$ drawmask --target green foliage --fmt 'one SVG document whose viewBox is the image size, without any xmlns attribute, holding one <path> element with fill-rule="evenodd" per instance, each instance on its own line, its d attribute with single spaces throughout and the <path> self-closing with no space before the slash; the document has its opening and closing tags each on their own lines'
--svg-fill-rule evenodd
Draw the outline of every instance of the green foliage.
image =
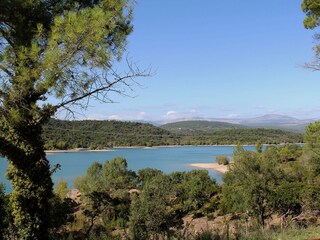
<svg viewBox="0 0 320 240">
<path fill-rule="evenodd" d="M 7 225 L 8 223 L 6 221 L 7 212 L 6 211 L 6 203 L 7 205 L 6 197 L 4 193 L 4 185 L 2 184 L 0 184 L 0 216 L 0 238 L 4 239 L 4 234 L 5 230 L 8 226 Z"/>
<path fill-rule="evenodd" d="M 283 214 L 300 214 L 302 207 L 302 190 L 305 186 L 299 181 L 302 179 L 297 179 L 293 168 L 289 165 L 284 167 L 279 153 L 284 147 L 277 148 L 273 147 L 268 148 L 263 152 L 251 152 L 237 147 L 234 156 L 234 163 L 229 171 L 223 176 L 224 184 L 222 188 L 223 198 L 222 205 L 226 211 L 237 211 L 249 214 L 254 217 L 259 225 L 264 226 L 266 220 L 272 212 Z"/>
<path fill-rule="evenodd" d="M 318 0 L 304 0 L 301 6 L 304 13 L 305 11 L 306 17 L 304 20 L 304 24 L 305 28 L 310 29 L 314 29 L 314 28 L 319 26 L 320 8 L 320 1 Z"/>
<path fill-rule="evenodd" d="M 94 94 L 94 98 L 102 101 L 109 100 L 106 94 L 133 77 L 144 75 L 133 70 L 129 76 L 120 76 L 110 69 L 114 60 L 119 60 L 126 44 L 126 36 L 132 32 L 132 3 L 128 0 L 105 0 L 91 1 L 87 0 L 71 1 L 48 1 L 1 1 L 0 6 L 0 101 L 0 156 L 5 156 L 9 163 L 7 177 L 12 181 L 13 191 L 10 198 L 15 224 L 18 230 L 19 239 L 48 239 L 48 233 L 50 205 L 49 201 L 52 197 L 52 184 L 50 166 L 44 152 L 44 143 L 42 137 L 42 126 L 62 107 L 69 109 L 76 104 L 81 107 L 87 107 L 89 97 Z M 47 99 L 53 96 L 58 101 L 55 105 L 48 103 Z M 56 144 L 61 148 L 69 148 L 66 142 L 62 141 Z"/>
<path fill-rule="evenodd" d="M 201 132 L 196 132 L 185 134 L 181 134 L 180 139 L 180 144 L 183 145 L 193 144 L 194 145 L 201 145 L 205 144 L 214 145 L 220 145 L 237 144 L 239 143 L 244 145 L 251 144 L 255 144 L 260 141 L 261 143 L 268 144 L 293 143 L 302 142 L 302 138 L 301 134 L 274 129 L 266 129 L 256 128 L 254 129 L 228 129 L 216 131 L 211 133 Z"/>
<path fill-rule="evenodd" d="M 314 124 L 310 124 L 307 128 L 304 136 L 305 142 L 306 140 L 306 145 L 304 149 L 304 156 L 303 160 L 307 168 L 309 175 L 307 175 L 307 183 L 304 190 L 305 199 L 305 203 L 308 209 L 319 209 L 320 205 L 319 196 L 320 198 L 320 190 L 319 186 L 320 182 L 320 122 L 315 122 Z"/>
<path fill-rule="evenodd" d="M 188 172 L 178 172 L 167 175 L 158 170 L 149 168 L 139 170 L 137 175 L 135 172 L 128 170 L 126 160 L 122 158 L 116 158 L 103 164 L 95 162 L 87 169 L 87 174 L 78 178 L 75 182 L 75 186 L 81 191 L 83 203 L 81 209 L 87 222 L 82 230 L 87 237 L 91 236 L 100 236 L 99 234 L 109 234 L 114 230 L 118 230 L 129 228 L 132 239 L 143 239 L 156 238 L 162 236 L 170 236 L 172 232 L 172 227 L 179 228 L 182 223 L 182 217 L 192 212 L 199 210 L 205 212 L 204 207 L 210 211 L 217 209 L 218 204 L 218 200 L 214 198 L 220 191 L 220 188 L 214 180 L 210 178 L 207 171 L 201 170 L 195 170 Z M 140 189 L 134 192 L 129 195 L 129 189 Z"/>
<path fill-rule="evenodd" d="M 59 195 L 54 195 L 50 200 L 51 211 L 50 212 L 48 217 L 50 221 L 49 222 L 49 226 L 53 234 L 57 234 L 58 236 L 58 229 L 59 229 L 64 225 L 74 220 L 73 216 L 74 210 L 77 205 L 74 201 L 68 198 L 65 198 L 61 199 Z"/>
<path fill-rule="evenodd" d="M 133 187 L 135 185 L 136 175 L 133 171 L 128 169 L 127 163 L 125 159 L 120 157 L 116 157 L 118 158 L 115 158 L 111 161 L 106 161 L 104 165 L 102 170 L 102 174 L 103 184 L 105 188 L 106 189 L 110 191 L 115 191 L 123 189 L 129 189 Z"/>
<path fill-rule="evenodd" d="M 156 239 L 160 236 L 168 236 L 170 233 L 170 228 L 179 226 L 181 219 L 176 223 L 176 213 L 172 208 L 170 203 L 174 194 L 169 176 L 164 175 L 156 175 L 155 177 L 145 183 L 144 187 L 139 195 L 134 197 L 132 202 L 129 227 L 132 238 L 141 240 L 146 239 Z"/>
<path fill-rule="evenodd" d="M 163 175 L 163 172 L 161 170 L 150 168 L 139 169 L 137 174 L 138 176 L 138 186 L 139 188 L 143 188 L 146 182 L 150 181 L 150 180 L 159 175 Z"/>
<path fill-rule="evenodd" d="M 316 122 L 307 126 L 304 136 L 304 139 L 306 143 L 306 147 L 309 149 L 318 150 L 320 151 L 320 122 Z"/>
<path fill-rule="evenodd" d="M 304 183 L 298 182 L 287 182 L 285 181 L 282 183 L 277 187 L 275 187 L 275 192 L 274 197 L 275 198 L 271 199 L 273 205 L 272 208 L 274 210 L 278 213 L 282 215 L 284 214 L 287 215 L 291 215 L 295 216 L 299 215 L 302 211 L 302 201 L 304 194 L 303 196 Z"/>
<path fill-rule="evenodd" d="M 44 129 L 43 136 L 46 142 L 45 149 L 67 149 L 81 147 L 89 147 L 93 149 L 116 146 L 148 146 L 171 145 L 186 145 L 231 144 L 255 144 L 258 140 L 264 143 L 281 143 L 286 142 L 291 143 L 302 142 L 301 134 L 271 129 L 228 129 L 216 131 L 202 131 L 198 130 L 186 132 L 173 132 L 147 124 L 130 122 L 108 121 L 69 121 L 55 120 L 51 119 Z"/>
<path fill-rule="evenodd" d="M 204 206 L 205 203 L 208 203 L 212 196 L 216 195 L 220 190 L 215 180 L 211 179 L 207 171 L 201 170 L 194 170 L 187 172 L 175 172 L 169 175 L 174 185 L 176 193 L 175 209 L 179 211 L 183 214 L 194 212 Z"/>
<path fill-rule="evenodd" d="M 294 161 L 298 160 L 301 155 L 302 155 L 302 147 L 299 146 L 295 144 L 293 144 L 287 145 L 289 144 L 282 146 L 278 149 L 280 161 L 285 162 Z"/>
<path fill-rule="evenodd" d="M 219 165 L 228 165 L 229 163 L 229 158 L 225 156 L 216 156 L 216 160 Z"/>
<path fill-rule="evenodd" d="M 4 193 L 5 188 L 3 184 L 0 183 L 0 239 L 15 239 L 17 230 L 13 224 L 12 208 L 9 201 L 9 195 Z"/>
<path fill-rule="evenodd" d="M 138 184 L 142 191 L 138 195 L 134 195 L 132 200 L 129 226 L 131 235 L 133 239 L 147 239 L 151 238 L 155 239 L 160 236 L 170 236 L 172 227 L 179 228 L 182 223 L 182 217 L 203 208 L 207 204 L 214 205 L 211 200 L 220 190 L 215 181 L 210 178 L 207 171 L 199 170 L 195 170 L 188 172 L 176 172 L 169 175 L 165 175 L 160 171 L 153 169 L 143 169 L 138 172 L 138 177 L 140 180 Z"/>
<path fill-rule="evenodd" d="M 68 191 L 68 189 L 67 182 L 64 181 L 60 179 L 57 184 L 55 190 L 56 195 L 62 200 L 66 198 Z"/>
<path fill-rule="evenodd" d="M 306 143 L 306 149 L 305 149 L 309 154 L 308 158 L 309 156 L 308 162 L 312 170 L 313 176 L 314 178 L 318 178 L 319 175 L 320 177 L 320 122 L 315 122 L 314 124 L 310 124 L 306 129 L 306 131 L 304 135 L 304 139 Z"/>
<path fill-rule="evenodd" d="M 127 168 L 127 163 L 125 159 L 119 157 L 110 161 L 106 161 L 103 165 L 99 163 L 95 162 L 88 168 L 86 175 L 77 178 L 74 184 L 76 188 L 78 188 L 83 195 L 82 200 L 86 203 L 82 205 L 82 211 L 88 220 L 88 224 L 86 232 L 86 237 L 101 230 L 94 228 L 95 221 L 100 218 L 105 219 L 103 229 L 103 233 L 109 233 L 113 227 L 118 228 L 124 228 L 129 218 L 128 214 L 130 206 L 130 198 L 129 191 L 136 183 L 136 174 Z M 92 230 L 96 230 L 93 233 Z"/>
<path fill-rule="evenodd" d="M 177 141 L 177 136 L 163 129 L 147 124 L 130 122 L 108 121 L 92 121 L 88 120 L 84 121 L 69 121 L 55 120 L 51 119 L 49 123 L 45 126 L 43 135 L 46 142 L 45 148 L 50 149 L 61 149 L 83 147 L 89 147 L 93 149 L 116 146 L 142 146 L 165 145 L 174 145 Z"/>
<path fill-rule="evenodd" d="M 303 0 L 301 7 L 302 7 L 302 11 L 306 14 L 306 16 L 303 22 L 305 28 L 308 29 L 314 29 L 318 27 L 319 27 L 320 17 L 320 1 L 318 0 Z M 314 48 L 315 56 L 314 60 L 312 62 L 305 65 L 308 68 L 315 70 L 319 70 L 319 61 L 320 45 L 317 43 Z M 319 34 L 314 34 L 314 39 L 318 42 L 320 38 Z"/>
</svg>

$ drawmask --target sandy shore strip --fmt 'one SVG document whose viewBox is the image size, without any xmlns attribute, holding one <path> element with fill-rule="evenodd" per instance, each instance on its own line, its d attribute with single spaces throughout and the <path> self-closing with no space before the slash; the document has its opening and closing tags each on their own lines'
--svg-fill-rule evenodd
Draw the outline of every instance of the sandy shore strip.
<svg viewBox="0 0 320 240">
<path fill-rule="evenodd" d="M 223 173 L 227 172 L 229 170 L 227 165 L 220 165 L 217 163 L 193 163 L 195 164 L 190 164 L 190 166 L 198 168 L 208 169 L 212 169 L 218 172 Z"/>
<path fill-rule="evenodd" d="M 84 149 L 86 150 L 78 149 L 69 149 L 65 150 L 46 150 L 44 151 L 48 154 L 61 153 L 71 153 L 88 152 L 106 152 L 115 151 L 117 150 L 109 149 Z"/>
</svg>

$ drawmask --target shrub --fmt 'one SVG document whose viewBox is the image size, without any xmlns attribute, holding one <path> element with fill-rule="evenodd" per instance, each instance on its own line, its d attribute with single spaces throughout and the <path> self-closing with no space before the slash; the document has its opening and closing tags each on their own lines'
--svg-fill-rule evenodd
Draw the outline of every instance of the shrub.
<svg viewBox="0 0 320 240">
<path fill-rule="evenodd" d="M 225 156 L 216 156 L 216 160 L 219 165 L 228 165 L 229 163 L 229 158 Z"/>
</svg>

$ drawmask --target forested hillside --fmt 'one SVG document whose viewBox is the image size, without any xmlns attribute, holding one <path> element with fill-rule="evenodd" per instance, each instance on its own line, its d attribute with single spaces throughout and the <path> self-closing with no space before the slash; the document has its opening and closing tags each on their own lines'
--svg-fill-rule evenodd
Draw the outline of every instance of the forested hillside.
<svg viewBox="0 0 320 240">
<path fill-rule="evenodd" d="M 46 142 L 45 149 L 58 149 L 85 148 L 89 147 L 93 149 L 106 147 L 121 146 L 149 146 L 172 145 L 204 145 L 243 144 L 254 144 L 258 141 L 262 143 L 270 144 L 283 143 L 293 143 L 302 142 L 302 135 L 297 133 L 293 133 L 280 130 L 268 129 L 228 129 L 213 131 L 202 131 L 198 130 L 178 133 L 175 131 L 173 132 L 148 124 L 132 122 L 106 121 L 95 121 L 91 120 L 79 121 L 52 120 L 44 127 L 44 138 Z"/>
<path fill-rule="evenodd" d="M 52 119 L 44 128 L 44 137 L 46 141 L 46 149 L 63 149 L 83 147 L 97 148 L 117 146 L 143 146 L 160 145 L 175 144 L 176 137 L 168 131 L 154 126 L 150 124 L 146 124 L 133 122 L 107 121 L 86 120 L 82 121 L 74 121 L 56 120 Z"/>
</svg>

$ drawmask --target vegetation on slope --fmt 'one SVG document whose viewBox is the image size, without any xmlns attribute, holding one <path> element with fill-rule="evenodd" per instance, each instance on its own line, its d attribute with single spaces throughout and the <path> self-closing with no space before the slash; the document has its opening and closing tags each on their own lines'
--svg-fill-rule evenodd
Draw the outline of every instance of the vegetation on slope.
<svg viewBox="0 0 320 240">
<path fill-rule="evenodd" d="M 143 146 L 162 145 L 175 144 L 176 137 L 170 132 L 152 125 L 148 124 L 133 122 L 107 121 L 97 121 L 93 120 L 77 121 L 52 120 L 44 127 L 44 138 L 46 142 L 46 149 L 65 149 L 82 147 L 99 148 L 117 146 Z"/>
<path fill-rule="evenodd" d="M 132 122 L 106 121 L 95 121 L 91 120 L 81 121 L 72 121 L 52 120 L 45 126 L 43 135 L 46 142 L 45 149 L 56 149 L 85 148 L 89 147 L 93 149 L 98 148 L 117 146 L 149 146 L 172 145 L 208 145 L 239 144 L 254 144 L 259 141 L 266 144 L 289 143 L 293 143 L 302 142 L 302 136 L 301 134 L 271 129 L 226 129 L 217 131 L 209 132 L 197 130 L 197 131 L 179 133 L 173 132 L 148 124 Z"/>
</svg>

